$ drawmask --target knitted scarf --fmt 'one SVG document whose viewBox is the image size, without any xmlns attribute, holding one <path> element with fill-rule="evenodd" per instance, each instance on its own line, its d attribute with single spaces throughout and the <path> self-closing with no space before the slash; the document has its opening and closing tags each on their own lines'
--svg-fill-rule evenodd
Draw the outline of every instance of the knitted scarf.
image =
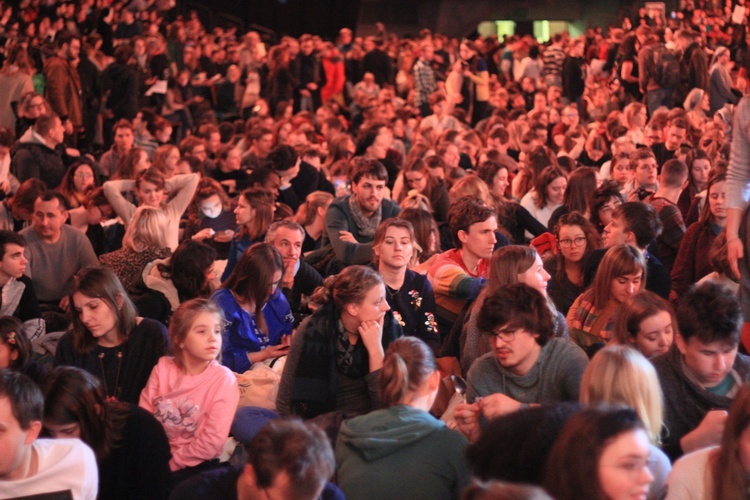
<svg viewBox="0 0 750 500">
<path fill-rule="evenodd" d="M 294 413 L 305 418 L 311 418 L 320 414 L 335 410 L 338 372 L 353 378 L 362 378 L 369 373 L 369 357 L 366 349 L 361 341 L 354 345 L 350 345 L 341 337 L 346 335 L 338 325 L 340 312 L 331 304 L 327 304 L 316 312 L 310 319 L 304 330 L 297 333 L 304 336 L 303 352 L 298 363 L 294 379 L 294 386 L 292 394 L 292 408 Z M 384 350 L 394 340 L 402 335 L 400 326 L 391 318 L 391 322 L 385 321 L 383 329 L 382 343 Z"/>
<path fill-rule="evenodd" d="M 349 205 L 352 216 L 357 226 L 359 235 L 370 238 L 374 237 L 376 231 L 381 221 L 382 215 L 382 202 L 372 215 L 368 217 L 362 211 L 356 195 L 352 194 L 349 199 Z"/>
</svg>

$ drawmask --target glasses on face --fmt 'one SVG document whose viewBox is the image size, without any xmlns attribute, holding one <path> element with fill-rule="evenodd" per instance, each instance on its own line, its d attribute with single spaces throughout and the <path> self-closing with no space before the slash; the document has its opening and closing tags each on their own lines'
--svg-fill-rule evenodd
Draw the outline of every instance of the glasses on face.
<svg viewBox="0 0 750 500">
<path fill-rule="evenodd" d="M 411 185 L 420 183 L 423 181 L 424 177 L 418 177 L 414 178 L 410 178 L 412 179 L 407 178 L 406 180 L 407 184 Z"/>
<path fill-rule="evenodd" d="M 504 342 L 509 343 L 514 340 L 516 335 L 515 330 L 502 330 L 496 329 L 486 335 L 490 341 L 494 341 L 498 339 L 498 338 Z"/>
<path fill-rule="evenodd" d="M 82 172 L 81 173 L 77 173 L 73 176 L 76 178 L 81 179 L 89 179 L 93 178 L 93 174 L 86 172 Z"/>
<path fill-rule="evenodd" d="M 577 237 L 573 239 L 563 239 L 559 240 L 560 247 L 564 248 L 568 248 L 572 246 L 579 247 L 586 243 L 586 237 Z"/>
</svg>

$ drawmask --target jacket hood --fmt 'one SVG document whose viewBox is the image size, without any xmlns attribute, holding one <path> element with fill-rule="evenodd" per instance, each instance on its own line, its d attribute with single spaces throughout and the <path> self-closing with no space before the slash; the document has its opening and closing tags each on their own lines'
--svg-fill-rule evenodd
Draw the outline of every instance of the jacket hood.
<svg viewBox="0 0 750 500">
<path fill-rule="evenodd" d="M 158 264 L 168 264 L 170 259 L 159 259 L 146 264 L 142 273 L 142 278 L 146 286 L 151 289 L 163 293 L 169 302 L 173 312 L 179 307 L 180 303 L 178 292 L 171 280 L 164 278 L 158 268 Z"/>
<path fill-rule="evenodd" d="M 395 454 L 402 449 L 422 440 L 445 427 L 443 422 L 434 418 L 427 412 L 408 406 L 402 405 L 372 412 L 366 415 L 347 420 L 342 424 L 338 437 L 341 443 L 360 455 L 364 460 L 369 462 Z"/>
<path fill-rule="evenodd" d="M 18 141 L 21 144 L 37 144 L 42 145 L 50 149 L 43 137 L 35 131 L 33 127 L 29 127 L 26 131 L 20 138 Z"/>
</svg>

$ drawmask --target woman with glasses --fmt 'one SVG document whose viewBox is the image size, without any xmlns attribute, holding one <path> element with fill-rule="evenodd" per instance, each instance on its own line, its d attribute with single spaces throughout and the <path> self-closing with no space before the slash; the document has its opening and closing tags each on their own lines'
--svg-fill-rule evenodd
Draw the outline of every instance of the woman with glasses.
<svg viewBox="0 0 750 500">
<path fill-rule="evenodd" d="M 22 96 L 17 107 L 18 116 L 15 123 L 15 136 L 20 137 L 30 128 L 35 124 L 37 119 L 48 110 L 48 106 L 44 97 L 35 91 L 31 91 Z"/>
<path fill-rule="evenodd" d="M 283 262 L 280 254 L 272 245 L 264 243 L 256 243 L 246 250 L 222 287 L 212 295 L 212 299 L 223 311 L 227 325 L 223 333 L 221 362 L 236 373 L 243 373 L 251 368 L 252 364 L 275 358 L 287 354 L 294 321 L 289 304 L 278 286 L 283 272 Z"/>
<path fill-rule="evenodd" d="M 559 311 L 566 316 L 574 301 L 584 290 L 584 272 L 586 260 L 593 251 L 601 247 L 601 239 L 594 225 L 578 212 L 576 211 L 561 216 L 555 228 L 558 251 L 555 256 L 545 261 L 545 268 L 551 277 L 546 291 Z"/>
<path fill-rule="evenodd" d="M 447 216 L 450 205 L 450 200 L 448 195 L 448 191 L 444 184 L 431 176 L 426 164 L 422 159 L 418 158 L 406 165 L 402 172 L 404 188 L 399 199 L 399 203 L 408 195 L 414 191 L 427 197 L 430 202 L 434 218 L 438 223 L 447 221 Z"/>
<path fill-rule="evenodd" d="M 67 171 L 58 189 L 66 198 L 70 209 L 81 207 L 88 192 L 100 185 L 98 176 L 90 161 L 83 159 L 74 163 Z"/>
</svg>

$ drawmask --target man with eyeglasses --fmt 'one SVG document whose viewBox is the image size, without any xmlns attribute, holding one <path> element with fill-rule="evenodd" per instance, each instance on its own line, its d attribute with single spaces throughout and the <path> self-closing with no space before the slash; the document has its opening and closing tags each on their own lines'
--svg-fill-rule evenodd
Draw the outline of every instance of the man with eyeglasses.
<svg viewBox="0 0 750 500">
<path fill-rule="evenodd" d="M 563 338 L 554 337 L 554 316 L 546 298 L 538 291 L 524 284 L 520 283 L 499 288 L 486 298 L 477 318 L 477 326 L 486 336 L 492 350 L 479 358 L 473 363 L 468 373 L 467 403 L 458 405 L 454 414 L 460 431 L 473 441 L 477 440 L 481 419 L 489 420 L 535 404 L 568 401 L 578 401 L 581 379 L 589 360 L 583 350 L 575 344 Z"/>
</svg>

